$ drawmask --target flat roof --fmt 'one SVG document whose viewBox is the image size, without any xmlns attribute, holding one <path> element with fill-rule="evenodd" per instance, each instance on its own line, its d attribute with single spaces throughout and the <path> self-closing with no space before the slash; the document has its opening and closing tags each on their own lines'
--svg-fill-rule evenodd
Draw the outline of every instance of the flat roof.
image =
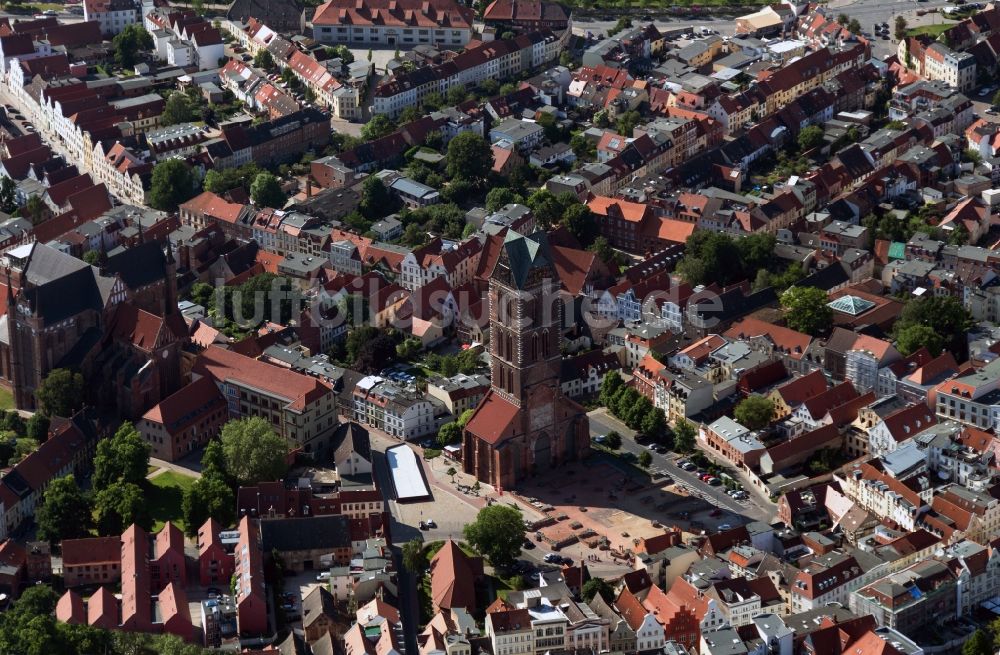
<svg viewBox="0 0 1000 655">
<path fill-rule="evenodd" d="M 388 448 L 386 452 L 386 460 L 389 468 L 398 501 L 427 499 L 431 495 L 425 479 L 421 464 L 414 450 L 404 444 Z"/>
</svg>

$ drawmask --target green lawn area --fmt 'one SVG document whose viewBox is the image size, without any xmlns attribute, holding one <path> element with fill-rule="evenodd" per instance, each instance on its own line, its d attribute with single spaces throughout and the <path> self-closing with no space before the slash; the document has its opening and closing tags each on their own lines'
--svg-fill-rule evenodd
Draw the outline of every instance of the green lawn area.
<svg viewBox="0 0 1000 655">
<path fill-rule="evenodd" d="M 147 469 L 147 476 L 148 476 L 158 470 L 159 470 L 160 467 L 152 465 L 149 465 Z"/>
<path fill-rule="evenodd" d="M 14 401 L 13 397 L 12 392 L 4 388 L 0 388 L 0 410 L 7 410 L 14 409 Z"/>
<path fill-rule="evenodd" d="M 159 531 L 168 519 L 184 532 L 186 526 L 182 518 L 181 505 L 184 491 L 194 483 L 195 478 L 171 471 L 167 471 L 149 480 L 149 490 L 147 494 L 147 502 L 154 522 L 153 531 Z"/>
<path fill-rule="evenodd" d="M 907 34 L 910 36 L 928 35 L 936 38 L 949 29 L 954 26 L 954 23 L 942 23 L 940 24 L 935 24 L 918 27 L 907 30 Z"/>
</svg>

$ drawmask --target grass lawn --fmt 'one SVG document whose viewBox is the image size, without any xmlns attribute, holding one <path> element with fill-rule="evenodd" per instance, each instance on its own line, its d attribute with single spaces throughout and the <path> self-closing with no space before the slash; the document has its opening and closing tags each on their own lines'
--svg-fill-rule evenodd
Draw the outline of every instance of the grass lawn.
<svg viewBox="0 0 1000 655">
<path fill-rule="evenodd" d="M 160 467 L 152 465 L 149 465 L 147 469 L 147 476 L 153 473 L 158 470 L 159 470 Z"/>
<path fill-rule="evenodd" d="M 4 388 L 0 388 L 0 410 L 7 410 L 14 409 L 14 401 L 13 397 L 12 392 Z"/>
<path fill-rule="evenodd" d="M 183 492 L 194 483 L 195 478 L 177 473 L 173 471 L 167 471 L 148 481 L 150 486 L 147 495 L 147 501 L 154 523 L 153 532 L 160 530 L 166 521 L 170 520 L 184 532 L 186 526 L 183 521 L 181 507 Z"/>
<path fill-rule="evenodd" d="M 949 29 L 954 26 L 954 23 L 942 23 L 940 24 L 935 24 L 918 27 L 907 30 L 907 35 L 912 36 L 928 35 L 936 38 Z"/>
</svg>

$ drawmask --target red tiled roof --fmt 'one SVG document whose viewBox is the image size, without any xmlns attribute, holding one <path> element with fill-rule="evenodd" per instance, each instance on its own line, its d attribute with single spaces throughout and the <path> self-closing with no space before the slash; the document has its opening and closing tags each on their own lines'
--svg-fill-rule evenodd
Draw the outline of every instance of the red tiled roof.
<svg viewBox="0 0 1000 655">
<path fill-rule="evenodd" d="M 817 420 L 821 418 L 831 410 L 850 401 L 859 395 L 857 391 L 849 381 L 845 381 L 817 395 L 809 398 L 803 402 L 812 419 Z"/>
<path fill-rule="evenodd" d="M 193 370 L 202 375 L 207 375 L 219 381 L 235 381 L 239 384 L 253 386 L 280 398 L 286 399 L 292 409 L 300 411 L 326 394 L 331 393 L 330 389 L 314 378 L 268 364 L 217 346 L 211 346 L 201 353 L 195 363 Z"/>
<path fill-rule="evenodd" d="M 488 443 L 495 444 L 507 436 L 510 426 L 518 414 L 520 408 L 491 391 L 486 394 L 465 428 Z"/>
<path fill-rule="evenodd" d="M 475 580 L 483 574 L 481 558 L 472 558 L 465 554 L 453 540 L 449 538 L 430 562 L 431 595 L 435 608 L 460 608 L 473 609 L 476 603 Z"/>
<path fill-rule="evenodd" d="M 810 336 L 785 327 L 778 326 L 755 318 L 748 317 L 736 322 L 722 335 L 731 340 L 742 340 L 765 336 L 782 352 L 787 354 L 793 359 L 802 359 L 812 340 Z"/>
<path fill-rule="evenodd" d="M 69 539 L 62 541 L 62 555 L 64 566 L 73 566 L 90 563 L 119 562 L 121 557 L 121 545 L 119 537 L 97 537 L 95 538 Z"/>
</svg>

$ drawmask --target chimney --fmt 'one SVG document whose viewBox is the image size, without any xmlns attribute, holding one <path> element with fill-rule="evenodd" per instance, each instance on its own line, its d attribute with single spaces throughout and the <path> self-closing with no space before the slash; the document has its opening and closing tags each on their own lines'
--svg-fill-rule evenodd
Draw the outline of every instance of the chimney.
<svg viewBox="0 0 1000 655">
<path fill-rule="evenodd" d="M 306 183 L 306 198 L 311 200 L 312 196 L 312 182 L 311 178 L 307 178 Z"/>
</svg>

